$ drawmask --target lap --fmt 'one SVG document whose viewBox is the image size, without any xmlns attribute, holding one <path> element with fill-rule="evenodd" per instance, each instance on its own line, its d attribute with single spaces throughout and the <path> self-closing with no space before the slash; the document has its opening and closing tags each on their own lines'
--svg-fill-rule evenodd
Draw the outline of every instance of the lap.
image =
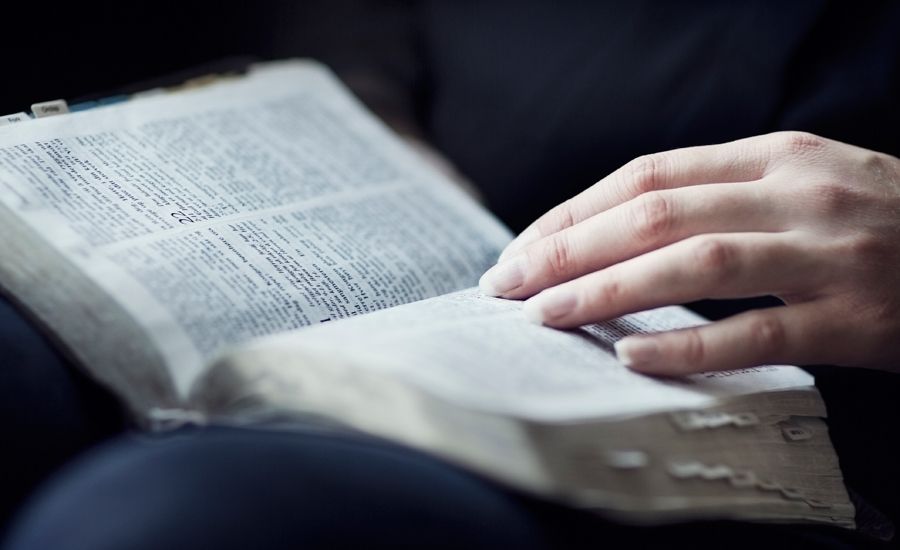
<svg viewBox="0 0 900 550">
<path fill-rule="evenodd" d="M 428 456 L 392 444 L 358 436 L 205 427 L 157 437 L 129 436 L 97 449 L 70 467 L 34 499 L 14 529 L 9 549 L 66 547 L 71 548 L 281 548 L 349 546 L 482 547 L 548 548 L 553 547 L 616 547 L 619 542 L 646 547 L 687 545 L 694 548 L 750 547 L 774 543 L 834 548 L 855 547 L 860 541 L 851 533 L 834 528 L 758 525 L 729 522 L 711 522 L 655 528 L 630 527 L 608 522 L 593 515 L 504 490 L 490 482 Z"/>
<path fill-rule="evenodd" d="M 0 416 L 3 420 L 3 451 L 0 455 L 0 468 L 7 478 L 0 496 L 0 532 L 4 519 L 33 487 L 68 459 L 88 446 L 121 429 L 123 416 L 120 407 L 110 395 L 72 367 L 55 349 L 45 337 L 0 294 L 0 355 L 2 362 L 0 369 Z"/>
</svg>

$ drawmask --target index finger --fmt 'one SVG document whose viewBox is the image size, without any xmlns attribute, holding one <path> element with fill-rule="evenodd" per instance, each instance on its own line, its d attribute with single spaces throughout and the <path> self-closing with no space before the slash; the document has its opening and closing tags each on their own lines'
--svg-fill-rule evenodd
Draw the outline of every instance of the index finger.
<svg viewBox="0 0 900 550">
<path fill-rule="evenodd" d="M 733 183 L 757 180 L 765 174 L 769 159 L 770 148 L 763 144 L 764 136 L 757 136 L 721 144 L 690 147 L 642 156 L 631 161 L 572 198 L 554 207 L 530 225 L 506 247 L 497 260 L 501 262 L 526 246 L 540 239 L 572 226 L 598 213 L 623 203 L 647 192 L 710 183 Z"/>
</svg>

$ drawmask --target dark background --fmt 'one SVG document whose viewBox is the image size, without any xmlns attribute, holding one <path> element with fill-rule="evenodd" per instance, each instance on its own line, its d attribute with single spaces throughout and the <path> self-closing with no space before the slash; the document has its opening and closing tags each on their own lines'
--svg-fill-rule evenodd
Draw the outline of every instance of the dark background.
<svg viewBox="0 0 900 550">
<path fill-rule="evenodd" d="M 4 60 L 0 82 L 0 114 L 26 110 L 35 102 L 59 98 L 70 100 L 102 93 L 226 57 L 251 55 L 263 59 L 300 56 L 317 58 L 335 66 L 346 66 L 394 56 L 402 63 L 410 65 L 409 52 L 396 46 L 402 41 L 409 17 L 404 11 L 405 2 L 377 0 L 330 0 L 296 1 L 259 0 L 219 2 L 111 2 L 106 1 L 55 3 L 4 2 L 0 19 L 0 51 Z"/>
</svg>

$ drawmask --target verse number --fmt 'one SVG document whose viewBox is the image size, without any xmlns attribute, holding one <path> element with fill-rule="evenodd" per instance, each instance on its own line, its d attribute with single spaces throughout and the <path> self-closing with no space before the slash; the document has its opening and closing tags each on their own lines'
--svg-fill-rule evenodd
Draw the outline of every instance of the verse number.
<svg viewBox="0 0 900 550">
<path fill-rule="evenodd" d="M 170 214 L 173 218 L 177 220 L 181 224 L 187 224 L 194 223 L 196 220 L 192 217 L 183 211 L 175 211 Z"/>
</svg>

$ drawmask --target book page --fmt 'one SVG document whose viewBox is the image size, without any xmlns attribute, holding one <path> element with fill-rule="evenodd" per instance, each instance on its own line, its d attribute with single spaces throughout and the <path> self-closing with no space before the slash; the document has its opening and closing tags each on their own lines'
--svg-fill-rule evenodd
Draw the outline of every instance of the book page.
<svg viewBox="0 0 900 550">
<path fill-rule="evenodd" d="M 470 286 L 494 260 L 511 235 L 498 222 L 408 150 L 348 94 L 326 70 L 312 63 L 292 62 L 260 69 L 248 76 L 197 89 L 64 116 L 36 120 L 0 129 L 0 204 L 59 252 L 65 263 L 83 273 L 135 319 L 158 350 L 182 397 L 207 361 L 227 347 L 255 337 L 366 313 Z M 73 320 L 54 322 L 52 310 L 38 313 L 65 340 Z M 105 360 L 93 353 L 87 368 L 103 372 Z M 19 288 L 17 294 L 40 294 L 40 289 Z M 86 343 L 69 341 L 76 354 Z"/>
<path fill-rule="evenodd" d="M 853 512 L 828 435 L 823 403 L 809 375 L 794 366 L 770 366 L 668 379 L 644 376 L 621 366 L 612 353 L 613 342 L 626 335 L 678 328 L 706 322 L 680 306 L 661 308 L 566 332 L 526 322 L 518 302 L 482 296 L 477 289 L 468 289 L 342 322 L 269 337 L 236 347 L 206 372 L 191 398 L 197 409 L 220 422 L 246 422 L 274 417 L 324 418 L 348 428 L 374 434 L 430 452 L 518 488 L 637 522 L 680 521 L 699 518 L 817 522 L 853 527 Z"/>
<path fill-rule="evenodd" d="M 522 317 L 520 302 L 483 296 L 473 288 L 327 327 L 319 327 L 300 333 L 281 335 L 250 344 L 253 353 L 297 357 L 296 362 L 281 365 L 283 369 L 304 369 L 304 354 L 333 355 L 362 369 L 383 371 L 461 406 L 532 419 L 557 422 L 591 418 L 631 416 L 684 408 L 704 407 L 729 398 L 772 391 L 813 387 L 813 377 L 793 366 L 766 366 L 724 373 L 708 373 L 675 379 L 653 378 L 629 370 L 615 359 L 612 343 L 628 334 L 680 328 L 705 322 L 700 317 L 681 307 L 668 307 L 630 315 L 604 323 L 591 325 L 569 332 L 531 324 Z M 825 415 L 822 409 L 805 412 Z"/>
</svg>

